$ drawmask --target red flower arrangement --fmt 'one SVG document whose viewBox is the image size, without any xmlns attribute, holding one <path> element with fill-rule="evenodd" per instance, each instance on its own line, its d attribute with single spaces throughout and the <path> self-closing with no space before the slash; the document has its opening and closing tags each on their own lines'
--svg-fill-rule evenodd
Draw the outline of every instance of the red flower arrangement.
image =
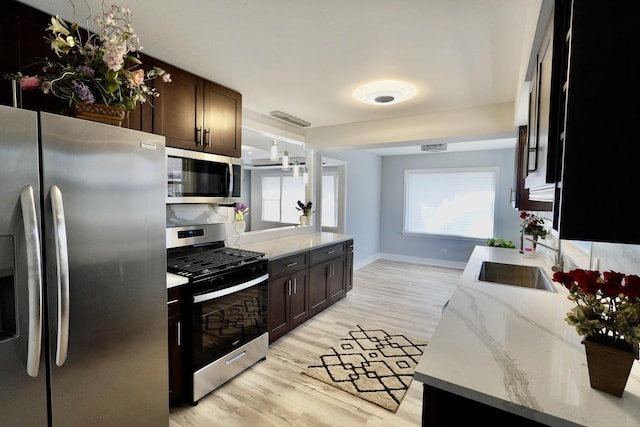
<svg viewBox="0 0 640 427">
<path fill-rule="evenodd" d="M 520 217 L 523 221 L 521 225 L 522 230 L 524 234 L 529 235 L 536 237 L 540 237 L 543 239 L 547 236 L 547 231 L 544 226 L 545 224 L 544 219 L 537 216 L 524 211 L 520 212 Z"/>
<path fill-rule="evenodd" d="M 566 322 L 575 327 L 578 334 L 586 337 L 591 341 L 612 347 L 634 352 L 636 359 L 638 344 L 640 340 L 640 277 L 633 275 L 627 275 L 612 271 L 605 272 L 601 275 L 599 271 L 592 271 L 577 269 L 569 272 L 556 272 L 553 276 L 554 281 L 563 285 L 571 292 L 568 298 L 576 303 L 576 307 L 572 308 L 567 314 Z"/>
</svg>

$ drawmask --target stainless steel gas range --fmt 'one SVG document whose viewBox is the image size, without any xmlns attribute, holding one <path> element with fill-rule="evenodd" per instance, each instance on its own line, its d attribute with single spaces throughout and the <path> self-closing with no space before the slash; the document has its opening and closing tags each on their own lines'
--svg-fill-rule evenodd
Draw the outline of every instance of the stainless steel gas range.
<svg viewBox="0 0 640 427">
<path fill-rule="evenodd" d="M 226 234 L 224 224 L 208 224 L 193 226 L 167 228 L 167 267 L 169 272 L 188 278 L 190 283 L 181 287 L 182 315 L 185 320 L 183 348 L 185 365 L 187 399 L 193 406 L 204 396 L 249 367 L 266 357 L 268 348 L 267 311 L 268 262 L 263 253 L 242 250 L 225 246 Z"/>
</svg>

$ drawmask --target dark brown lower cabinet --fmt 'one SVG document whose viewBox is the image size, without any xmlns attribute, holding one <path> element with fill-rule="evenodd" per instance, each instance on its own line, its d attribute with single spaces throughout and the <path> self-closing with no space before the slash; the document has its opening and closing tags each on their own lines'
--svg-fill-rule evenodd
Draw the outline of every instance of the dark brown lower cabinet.
<svg viewBox="0 0 640 427">
<path fill-rule="evenodd" d="M 346 296 L 345 279 L 345 263 L 346 257 L 343 255 L 331 260 L 315 265 L 310 268 L 310 312 L 312 316 L 320 312 L 339 300 Z"/>
<path fill-rule="evenodd" d="M 346 243 L 345 271 L 345 291 L 348 292 L 353 289 L 353 264 L 354 256 L 353 252 L 354 246 L 353 240 L 348 240 Z"/>
<path fill-rule="evenodd" d="M 308 251 L 297 253 L 287 257 L 277 259 L 269 262 L 269 300 L 268 319 L 269 341 L 271 343 L 312 317 L 346 296 L 347 286 L 352 284 L 353 252 L 353 240 L 343 242 Z"/>
<path fill-rule="evenodd" d="M 169 346 L 168 350 L 169 364 L 169 400 L 173 401 L 182 395 L 182 384 L 183 380 L 182 371 L 182 321 L 180 311 L 180 303 L 179 290 L 177 287 L 168 289 L 168 330 Z"/>
<path fill-rule="evenodd" d="M 524 427 L 540 427 L 546 425 L 535 421 L 476 401 L 424 384 L 423 389 L 423 404 L 422 427 L 461 427 L 485 425 L 502 425 Z"/>
<path fill-rule="evenodd" d="M 302 323 L 308 318 L 309 308 L 309 270 L 307 268 L 288 275 L 282 275 L 274 278 L 270 278 L 268 295 L 269 301 L 268 317 L 269 341 L 273 342 L 294 328 Z"/>
<path fill-rule="evenodd" d="M 311 316 L 315 315 L 322 311 L 329 306 L 329 300 L 328 295 L 329 295 L 327 278 L 328 274 L 328 263 L 324 263 L 312 266 L 310 269 L 310 310 Z"/>
</svg>

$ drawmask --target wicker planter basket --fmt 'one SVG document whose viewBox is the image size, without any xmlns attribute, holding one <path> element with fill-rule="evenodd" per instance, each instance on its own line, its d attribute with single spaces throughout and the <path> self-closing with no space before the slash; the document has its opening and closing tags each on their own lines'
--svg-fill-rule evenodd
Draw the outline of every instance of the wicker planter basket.
<svg viewBox="0 0 640 427">
<path fill-rule="evenodd" d="M 78 103 L 74 104 L 75 116 L 79 118 L 102 123 L 118 126 L 120 126 L 126 114 L 126 110 L 122 107 L 110 106 L 102 104 L 95 104 Z"/>
</svg>

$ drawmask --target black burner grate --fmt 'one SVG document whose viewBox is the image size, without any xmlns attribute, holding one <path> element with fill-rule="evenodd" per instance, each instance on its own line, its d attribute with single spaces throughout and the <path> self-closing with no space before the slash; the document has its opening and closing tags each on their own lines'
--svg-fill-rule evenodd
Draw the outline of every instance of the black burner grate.
<svg viewBox="0 0 640 427">
<path fill-rule="evenodd" d="M 168 271 L 190 277 L 195 276 L 222 271 L 235 266 L 254 260 L 264 257 L 263 253 L 231 248 L 218 248 L 167 259 Z"/>
</svg>

